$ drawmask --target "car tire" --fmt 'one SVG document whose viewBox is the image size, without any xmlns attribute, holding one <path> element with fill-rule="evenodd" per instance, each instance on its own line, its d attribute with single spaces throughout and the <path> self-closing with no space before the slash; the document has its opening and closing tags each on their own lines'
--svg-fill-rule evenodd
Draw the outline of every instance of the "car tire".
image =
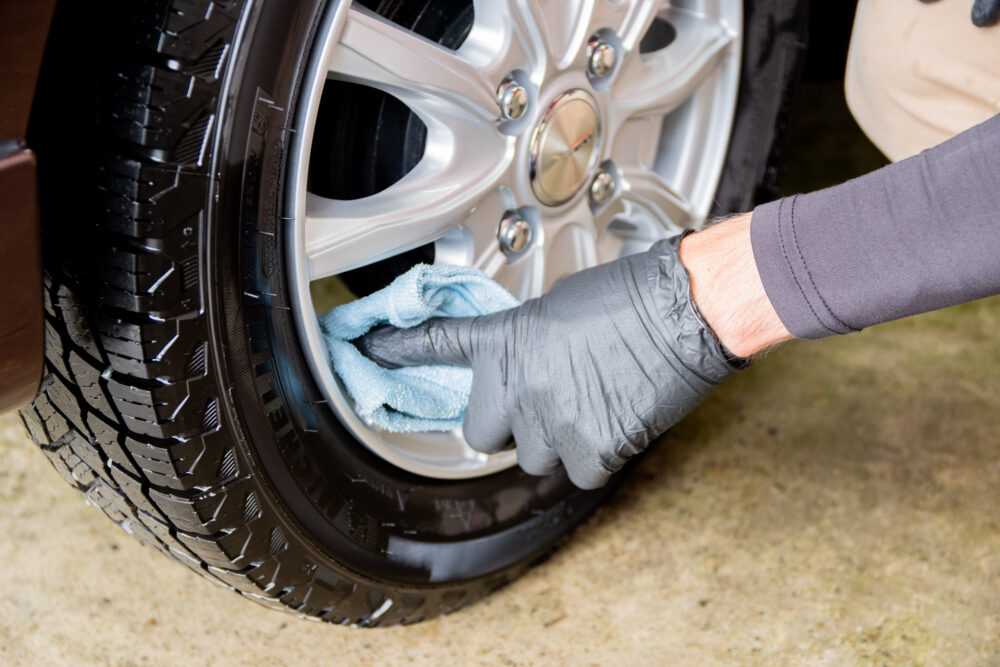
<svg viewBox="0 0 1000 667">
<path fill-rule="evenodd" d="M 514 468 L 476 479 L 432 480 L 394 467 L 361 445 L 330 412 L 310 375 L 290 308 L 281 234 L 289 115 L 295 106 L 307 54 L 328 3 L 323 0 L 256 1 L 248 0 L 118 0 L 97 6 L 63 1 L 57 9 L 29 136 L 39 155 L 45 278 L 46 371 L 37 399 L 20 413 L 31 436 L 66 481 L 137 539 L 198 573 L 266 606 L 336 623 L 375 626 L 412 623 L 462 608 L 514 579 L 547 555 L 606 499 L 611 489 L 577 490 L 563 474 L 534 478 Z M 782 124 L 804 47 L 804 2 L 747 3 L 744 39 L 744 72 L 729 159 L 720 186 L 720 208 L 746 209 L 773 178 Z M 77 53 L 95 53 L 85 72 L 76 67 Z"/>
</svg>

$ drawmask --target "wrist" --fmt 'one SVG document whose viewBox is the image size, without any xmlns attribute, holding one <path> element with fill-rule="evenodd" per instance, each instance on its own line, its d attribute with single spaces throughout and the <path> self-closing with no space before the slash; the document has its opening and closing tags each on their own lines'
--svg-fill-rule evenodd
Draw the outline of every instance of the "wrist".
<svg viewBox="0 0 1000 667">
<path fill-rule="evenodd" d="M 690 276 L 692 298 L 708 325 L 726 348 L 734 355 L 745 358 L 792 337 L 778 316 L 766 294 L 754 261 L 750 238 L 751 213 L 747 213 L 725 221 L 684 238 L 679 248 L 680 258 Z"/>
</svg>

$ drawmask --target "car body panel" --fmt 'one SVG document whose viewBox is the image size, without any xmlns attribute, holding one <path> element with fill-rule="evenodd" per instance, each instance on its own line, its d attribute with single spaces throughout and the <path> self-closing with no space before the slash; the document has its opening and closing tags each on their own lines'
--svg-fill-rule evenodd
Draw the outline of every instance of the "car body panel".
<svg viewBox="0 0 1000 667">
<path fill-rule="evenodd" d="M 0 413 L 19 407 L 32 399 L 37 391 L 42 374 L 43 348 L 43 310 L 40 231 L 38 212 L 37 172 L 35 156 L 24 143 L 29 122 L 32 102 L 56 0 L 0 0 L 0 284 L 4 288 L 0 322 Z"/>
<path fill-rule="evenodd" d="M 0 0 L 0 142 L 16 139 L 21 140 L 26 136 L 32 102 L 48 34 L 55 7 L 55 0 Z"/>
<path fill-rule="evenodd" d="M 0 273 L 0 285 L 4 286 L 2 316 L 0 320 L 0 413 L 20 407 L 35 396 L 42 374 L 43 346 L 43 309 L 40 235 L 39 231 L 36 163 L 33 153 L 14 140 L 0 145 Z"/>
</svg>

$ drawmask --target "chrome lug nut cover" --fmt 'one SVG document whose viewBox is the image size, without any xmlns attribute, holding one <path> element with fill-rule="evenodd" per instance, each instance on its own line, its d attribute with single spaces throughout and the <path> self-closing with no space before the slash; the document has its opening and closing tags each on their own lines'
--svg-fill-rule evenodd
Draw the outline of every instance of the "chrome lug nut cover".
<svg viewBox="0 0 1000 667">
<path fill-rule="evenodd" d="M 614 193 L 616 185 L 615 180 L 610 172 L 602 170 L 596 174 L 591 183 L 590 190 L 590 194 L 593 201 L 598 204 L 603 203 L 610 199 Z"/>
<path fill-rule="evenodd" d="M 612 72 L 615 66 L 617 57 L 615 49 L 611 44 L 599 39 L 594 39 L 588 45 L 588 64 L 589 70 L 592 75 L 602 77 L 607 75 Z"/>
<path fill-rule="evenodd" d="M 514 81 L 508 80 L 501 84 L 498 90 L 498 101 L 503 117 L 508 120 L 515 120 L 524 115 L 529 103 L 528 92 L 524 87 Z"/>
<path fill-rule="evenodd" d="M 528 221 L 518 214 L 513 214 L 506 217 L 501 221 L 498 232 L 498 239 L 502 249 L 506 253 L 515 253 L 520 252 L 526 248 L 530 243 L 532 239 L 532 229 Z"/>
</svg>

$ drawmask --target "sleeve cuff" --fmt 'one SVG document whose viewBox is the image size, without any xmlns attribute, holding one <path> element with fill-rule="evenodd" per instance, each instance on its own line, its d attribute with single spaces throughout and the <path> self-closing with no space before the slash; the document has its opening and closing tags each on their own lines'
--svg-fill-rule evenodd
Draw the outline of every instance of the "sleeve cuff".
<svg viewBox="0 0 1000 667">
<path fill-rule="evenodd" d="M 799 195 L 760 205 L 754 210 L 751 221 L 751 241 L 755 262 L 767 296 L 783 324 L 794 337 L 801 339 L 816 339 L 832 335 L 849 333 L 858 330 L 846 324 L 832 311 L 819 291 L 800 250 L 796 233 L 795 213 Z"/>
</svg>

